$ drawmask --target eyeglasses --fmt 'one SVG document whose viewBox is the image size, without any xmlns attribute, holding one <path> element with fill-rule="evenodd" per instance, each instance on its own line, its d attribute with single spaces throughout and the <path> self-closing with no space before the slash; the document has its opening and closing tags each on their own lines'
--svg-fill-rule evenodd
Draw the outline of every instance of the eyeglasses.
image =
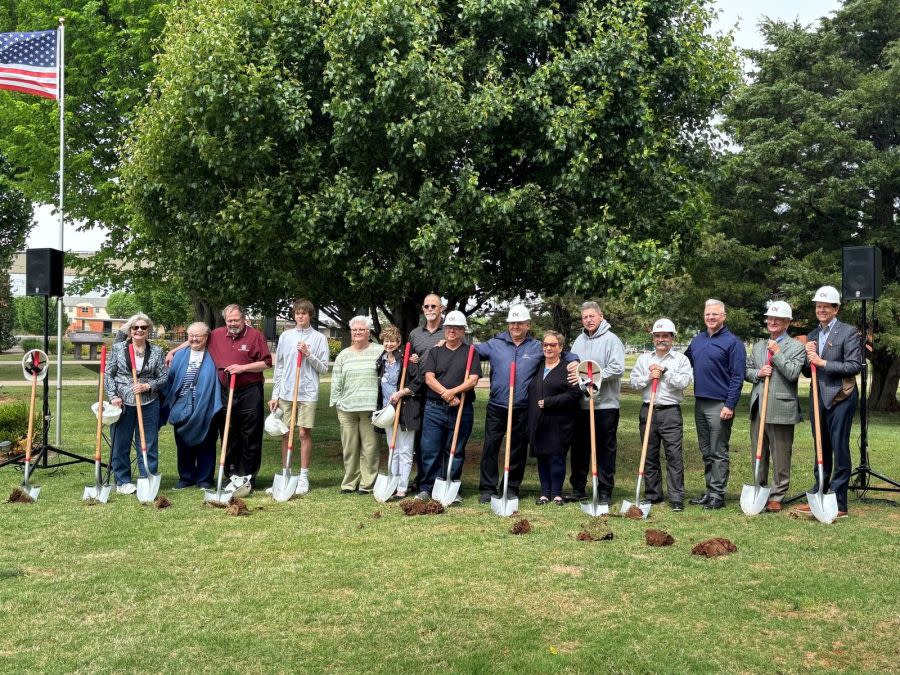
<svg viewBox="0 0 900 675">
<path fill-rule="evenodd" d="M 433 304 L 430 305 L 426 304 L 424 306 L 423 304 L 423 309 L 435 309 L 439 308 L 439 305 Z"/>
<path fill-rule="evenodd" d="M 205 334 L 189 334 L 186 336 L 190 339 L 202 339 L 207 337 L 207 335 Z"/>
<path fill-rule="evenodd" d="M 131 327 L 132 332 L 133 331 L 147 331 L 149 327 L 148 325 L 136 325 Z"/>
<path fill-rule="evenodd" d="M 551 343 L 543 342 L 541 346 L 545 349 L 550 348 L 555 348 L 559 347 L 559 343 Z"/>
</svg>

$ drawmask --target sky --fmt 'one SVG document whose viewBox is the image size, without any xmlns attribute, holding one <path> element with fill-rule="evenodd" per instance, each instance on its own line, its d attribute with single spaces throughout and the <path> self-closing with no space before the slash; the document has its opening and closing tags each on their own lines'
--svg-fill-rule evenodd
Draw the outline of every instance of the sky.
<svg viewBox="0 0 900 675">
<path fill-rule="evenodd" d="M 836 0 L 719 0 L 715 3 L 719 11 L 718 19 L 712 30 L 724 32 L 736 26 L 736 47 L 741 48 L 757 48 L 763 46 L 763 40 L 757 29 L 757 25 L 763 16 L 790 21 L 797 20 L 806 25 L 814 25 L 820 17 L 829 15 L 842 4 Z M 51 206 L 40 206 L 35 212 L 36 224 L 27 240 L 27 247 L 58 247 L 58 217 Z M 63 249 L 78 251 L 95 251 L 99 249 L 105 237 L 103 232 L 96 230 L 78 232 L 74 224 L 67 223 L 64 234 Z"/>
</svg>

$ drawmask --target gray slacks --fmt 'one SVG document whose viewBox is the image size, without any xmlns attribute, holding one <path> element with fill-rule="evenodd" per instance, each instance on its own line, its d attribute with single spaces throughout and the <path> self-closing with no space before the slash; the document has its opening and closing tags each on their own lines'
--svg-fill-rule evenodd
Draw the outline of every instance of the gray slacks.
<svg viewBox="0 0 900 675">
<path fill-rule="evenodd" d="M 772 484 L 769 500 L 781 502 L 789 488 L 790 478 L 792 447 L 794 437 L 795 425 L 791 424 L 767 424 L 764 427 L 762 453 L 760 469 L 760 485 L 767 485 L 770 462 L 772 466 Z M 751 470 L 756 470 L 755 461 L 759 429 L 759 414 L 752 414 L 751 419 Z"/>
<path fill-rule="evenodd" d="M 684 502 L 683 426 L 683 420 L 680 406 L 673 405 L 654 409 L 650 430 L 645 468 L 645 498 L 650 501 L 660 501 L 664 500 L 661 478 L 660 444 L 664 449 L 666 460 L 666 481 L 669 502 Z M 645 404 L 641 407 L 639 418 L 639 427 L 642 442 L 645 431 L 649 405 Z"/>
<path fill-rule="evenodd" d="M 698 442 L 704 463 L 706 488 L 707 494 L 724 498 L 729 474 L 729 442 L 734 418 L 727 420 L 720 419 L 720 413 L 724 406 L 724 402 L 705 398 L 695 398 L 695 421 L 697 430 Z"/>
</svg>

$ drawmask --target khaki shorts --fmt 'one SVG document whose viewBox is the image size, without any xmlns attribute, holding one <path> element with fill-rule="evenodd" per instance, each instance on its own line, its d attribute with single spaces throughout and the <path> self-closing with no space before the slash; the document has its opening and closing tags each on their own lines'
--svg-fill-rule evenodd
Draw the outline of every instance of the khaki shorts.
<svg viewBox="0 0 900 675">
<path fill-rule="evenodd" d="M 297 408 L 297 417 L 296 426 L 308 429 L 314 428 L 315 415 L 317 402 L 306 402 L 298 401 Z M 286 426 L 289 424 L 292 405 L 292 401 L 278 398 L 278 407 L 282 410 L 283 414 L 282 420 Z"/>
</svg>

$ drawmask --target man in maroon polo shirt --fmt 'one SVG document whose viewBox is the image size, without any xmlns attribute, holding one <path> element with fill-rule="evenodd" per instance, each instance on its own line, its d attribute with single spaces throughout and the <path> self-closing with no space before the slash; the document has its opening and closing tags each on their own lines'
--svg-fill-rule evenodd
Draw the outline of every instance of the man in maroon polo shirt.
<svg viewBox="0 0 900 675">
<path fill-rule="evenodd" d="M 230 304 L 222 311 L 226 326 L 215 329 L 210 333 L 207 344 L 207 350 L 217 366 L 219 380 L 222 386 L 223 408 L 212 420 L 219 430 L 220 441 L 224 433 L 229 380 L 232 373 L 236 375 L 225 469 L 229 475 L 251 476 L 251 485 L 254 489 L 261 461 L 263 430 L 264 426 L 263 371 L 272 366 L 272 358 L 264 335 L 258 330 L 247 324 L 245 312 L 240 305 Z"/>
</svg>

